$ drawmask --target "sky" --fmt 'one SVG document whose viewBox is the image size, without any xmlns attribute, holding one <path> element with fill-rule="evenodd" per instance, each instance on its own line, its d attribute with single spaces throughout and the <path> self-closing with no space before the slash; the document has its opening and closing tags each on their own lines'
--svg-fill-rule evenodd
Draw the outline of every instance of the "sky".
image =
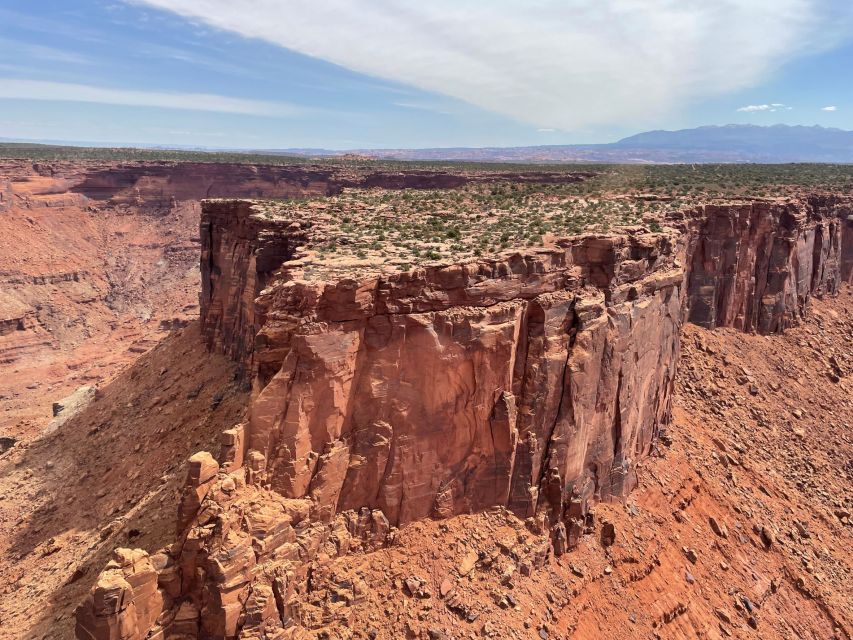
<svg viewBox="0 0 853 640">
<path fill-rule="evenodd" d="M 609 142 L 641 131 L 734 123 L 819 125 L 853 130 L 853 2 L 846 0 L 419 0 L 0 0 L 0 138 L 244 149 L 324 148 L 335 149 L 563 144 Z"/>
</svg>

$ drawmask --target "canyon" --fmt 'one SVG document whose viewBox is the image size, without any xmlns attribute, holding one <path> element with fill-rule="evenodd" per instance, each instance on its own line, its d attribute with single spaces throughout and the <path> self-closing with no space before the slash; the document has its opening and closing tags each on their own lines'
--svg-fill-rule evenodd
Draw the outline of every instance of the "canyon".
<svg viewBox="0 0 853 640">
<path fill-rule="evenodd" d="M 0 360 L 12 374 L 0 382 L 0 412 L 4 417 L 4 436 L 17 437 L 35 435 L 45 414 L 49 415 L 53 404 L 83 386 L 104 383 L 175 328 L 198 316 L 199 201 L 206 197 L 227 196 L 238 197 L 299 198 L 330 195 L 355 186 L 425 189 L 458 187 L 469 182 L 495 179 L 487 172 L 457 174 L 436 170 L 402 172 L 343 165 L 259 166 L 240 164 L 147 162 L 31 162 L 0 159 L 0 330 Z M 567 182 L 582 180 L 585 174 L 572 172 L 550 173 L 537 171 L 514 178 L 522 181 Z"/>
<path fill-rule="evenodd" d="M 830 369 L 840 414 L 849 421 L 849 285 L 853 283 L 853 198 L 824 192 L 783 198 L 730 199 L 673 209 L 652 223 L 560 236 L 466 260 L 436 259 L 415 266 L 329 258 L 318 250 L 319 242 L 350 242 L 320 222 L 314 209 L 265 201 L 329 197 L 348 189 L 455 189 L 476 182 L 568 183 L 589 179 L 583 174 L 406 172 L 344 167 L 176 166 L 17 167 L 20 178 L 6 182 L 1 207 L 26 211 L 37 226 L 42 208 L 76 226 L 97 220 L 123 252 L 145 286 L 121 285 L 118 299 L 98 276 L 99 246 L 62 253 L 79 261 L 68 280 L 46 277 L 35 253 L 8 270 L 13 298 L 3 305 L 6 364 L 35 361 L 61 346 L 75 355 L 115 352 L 116 334 L 139 347 L 135 355 L 102 362 L 96 397 L 54 432 L 6 454 L 10 486 L 24 487 L 36 465 L 50 462 L 49 475 L 73 474 L 90 450 L 98 452 L 71 496 L 95 491 L 100 500 L 77 516 L 77 533 L 57 523 L 79 507 L 58 501 L 34 513 L 22 541 L 41 539 L 43 557 L 66 558 L 65 576 L 48 579 L 74 613 L 76 637 L 88 639 L 175 638 L 461 637 L 470 632 L 488 636 L 590 637 L 578 619 L 599 598 L 617 609 L 621 599 L 593 583 L 578 563 L 610 562 L 600 570 L 631 585 L 680 557 L 663 523 L 673 517 L 687 539 L 692 483 L 714 493 L 716 470 L 706 477 L 691 467 L 702 432 L 699 414 L 711 425 L 723 411 L 689 381 L 706 380 L 711 367 L 756 366 L 733 355 L 719 366 L 701 360 L 742 339 L 754 352 L 810 325 L 813 305 L 836 333 Z M 780 637 L 786 606 L 808 610 L 804 629 L 850 638 L 849 598 L 794 579 L 794 593 L 756 637 Z M 723 637 L 739 617 L 671 596 L 636 628 L 670 637 Z M 835 479 L 821 528 L 841 543 L 851 535 L 842 481 Z M 716 518 L 737 519 L 721 490 L 714 499 L 697 502 L 718 538 L 734 541 Z M 779 534 L 761 526 L 752 534 L 738 529 L 740 547 L 778 547 Z M 625 531 L 657 540 L 662 556 L 649 566 Z M 823 583 L 843 584 L 852 567 L 833 550 Z M 649 482 L 648 468 L 682 483 L 673 496 Z M 758 615 L 748 598 L 737 633 L 753 633 Z M 417 575 L 426 556 L 444 566 L 434 580 Z M 513 597 L 513 585 L 545 576 L 544 586 Z M 46 393 L 22 390 L 12 416 Z M 93 552 L 83 564 L 62 553 L 83 543 Z M 52 325 L 50 319 L 85 307 L 78 322 Z M 714 427 L 738 441 L 750 437 L 728 423 Z M 784 560 L 761 558 L 761 572 L 779 572 Z M 422 603 L 417 617 L 398 607 L 401 591 L 406 602 Z M 35 418 L 19 422 L 17 437 L 32 435 Z M 548 618 L 532 629 L 521 607 Z M 164 257 L 173 260 L 152 281 L 151 266 Z M 114 216 L 124 216 L 132 231 L 118 234 Z M 465 552 L 440 556 L 441 540 Z M 100 521 L 93 544 L 79 534 Z M 851 450 L 848 424 L 837 449 Z M 575 584 L 571 597 L 548 590 Z M 824 463 L 849 479 L 836 458 Z M 666 514 L 671 501 L 687 503 Z"/>
</svg>

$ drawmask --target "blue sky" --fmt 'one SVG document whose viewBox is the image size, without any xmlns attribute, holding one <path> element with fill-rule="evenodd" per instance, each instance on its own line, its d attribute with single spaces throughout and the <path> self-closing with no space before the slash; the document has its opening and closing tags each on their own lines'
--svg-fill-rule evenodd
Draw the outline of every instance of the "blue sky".
<svg viewBox="0 0 853 640">
<path fill-rule="evenodd" d="M 494 146 L 606 142 L 643 130 L 732 123 L 825 125 L 853 130 L 853 3 L 842 0 L 432 0 L 428 3 L 405 0 L 38 0 L 0 0 L 0 137 L 8 138 L 237 148 Z"/>
</svg>

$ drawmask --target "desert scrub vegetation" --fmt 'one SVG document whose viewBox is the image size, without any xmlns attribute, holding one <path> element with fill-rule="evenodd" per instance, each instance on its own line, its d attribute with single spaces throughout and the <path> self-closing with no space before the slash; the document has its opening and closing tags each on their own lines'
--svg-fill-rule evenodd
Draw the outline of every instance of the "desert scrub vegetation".
<svg viewBox="0 0 853 640">
<path fill-rule="evenodd" d="M 311 275 L 318 275 L 329 269 L 405 270 L 415 265 L 446 261 L 458 261 L 513 250 L 542 246 L 557 238 L 586 233 L 605 233 L 627 227 L 643 226 L 648 230 L 650 221 L 662 220 L 670 203 L 640 198 L 607 198 L 600 195 L 586 196 L 564 192 L 550 185 L 503 183 L 480 183 L 453 190 L 426 189 L 418 190 L 347 189 L 337 196 L 299 200 L 268 201 L 255 205 L 262 217 L 310 224 L 312 241 L 306 261 L 311 263 Z"/>
<path fill-rule="evenodd" d="M 644 194 L 678 198 L 719 197 L 781 197 L 803 191 L 826 191 L 853 194 L 853 164 L 670 164 L 664 165 L 585 163 L 535 164 L 440 161 L 403 161 L 371 159 L 362 156 L 310 157 L 284 153 L 60 146 L 30 143 L 0 143 L 0 158 L 46 161 L 131 161 L 241 163 L 263 165 L 299 165 L 342 169 L 356 175 L 374 172 L 439 171 L 464 175 L 505 174 L 523 178 L 532 174 L 550 174 L 556 183 L 565 174 L 584 174 L 592 177 L 582 182 L 546 185 L 561 195 Z M 532 188 L 535 192 L 544 186 L 539 184 L 515 184 L 517 189 Z"/>
<path fill-rule="evenodd" d="M 842 165 L 694 165 L 652 166 L 602 165 L 584 181 L 573 182 L 534 183 L 513 181 L 473 182 L 455 189 L 344 189 L 339 195 L 302 200 L 272 201 L 261 205 L 265 216 L 309 223 L 313 231 L 307 273 L 318 276 L 330 270 L 406 270 L 416 265 L 463 260 L 514 250 L 544 246 L 558 238 L 585 233 L 616 233 L 629 228 L 642 228 L 655 234 L 664 231 L 668 214 L 703 204 L 755 198 L 785 199 L 809 192 L 853 193 L 853 167 Z"/>
</svg>

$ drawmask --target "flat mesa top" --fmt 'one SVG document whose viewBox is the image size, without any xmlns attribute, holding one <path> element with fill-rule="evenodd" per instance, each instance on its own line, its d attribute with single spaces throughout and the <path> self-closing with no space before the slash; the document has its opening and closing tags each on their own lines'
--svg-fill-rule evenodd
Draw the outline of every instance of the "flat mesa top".
<svg viewBox="0 0 853 640">
<path fill-rule="evenodd" d="M 292 264 L 302 268 L 304 279 L 357 275 L 365 273 L 406 271 L 417 266 L 454 263 L 524 249 L 550 246 L 556 239 L 588 233 L 625 233 L 643 228 L 651 232 L 659 231 L 670 203 L 653 198 L 584 196 L 562 193 L 561 185 L 489 184 L 454 190 L 417 190 L 347 189 L 337 196 L 292 201 L 270 200 L 251 200 L 253 218 L 261 221 L 280 222 L 283 229 L 305 236 Z"/>
<path fill-rule="evenodd" d="M 300 236 L 293 266 L 304 279 L 334 279 L 371 273 L 394 273 L 422 266 L 459 263 L 553 244 L 557 239 L 584 234 L 657 233 L 665 228 L 670 214 L 708 204 L 729 204 L 753 201 L 791 202 L 816 192 L 853 193 L 853 172 L 844 167 L 815 165 L 657 165 L 653 166 L 600 166 L 584 176 L 572 174 L 572 180 L 542 181 L 513 174 L 484 176 L 454 188 L 344 188 L 339 195 L 292 200 L 251 201 L 253 216 L 260 220 L 277 221 Z"/>
</svg>

